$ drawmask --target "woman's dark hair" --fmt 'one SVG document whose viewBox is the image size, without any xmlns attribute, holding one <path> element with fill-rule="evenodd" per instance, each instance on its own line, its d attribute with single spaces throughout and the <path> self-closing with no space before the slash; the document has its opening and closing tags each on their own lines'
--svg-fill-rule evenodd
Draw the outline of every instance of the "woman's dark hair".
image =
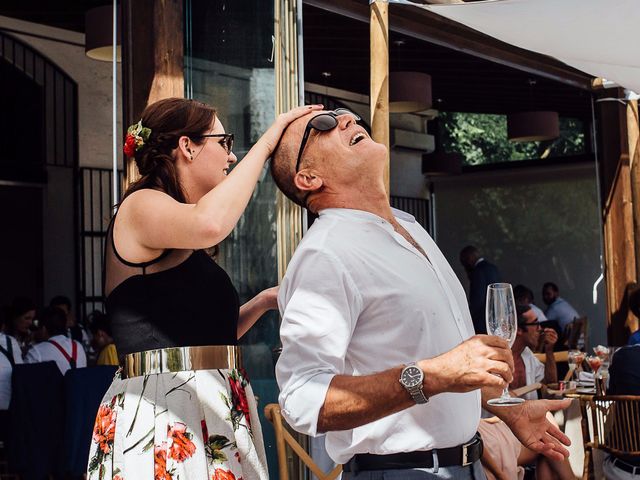
<svg viewBox="0 0 640 480">
<path fill-rule="evenodd" d="M 32 310 L 36 310 L 36 305 L 30 298 L 26 297 L 15 297 L 12 302 L 9 311 L 10 320 L 13 320 L 19 317 Z"/>
<path fill-rule="evenodd" d="M 171 152 L 178 146 L 178 141 L 181 136 L 187 136 L 196 144 L 202 144 L 202 139 L 198 137 L 210 131 L 217 111 L 211 106 L 190 99 L 176 98 L 168 98 L 156 102 L 146 107 L 141 116 L 141 122 L 144 127 L 151 129 L 151 133 L 140 150 L 136 152 L 134 157 L 141 178 L 130 186 L 124 195 L 122 200 L 135 191 L 147 188 L 159 190 L 169 195 L 179 202 L 186 203 L 186 198 L 179 179 L 174 157 Z"/>
</svg>

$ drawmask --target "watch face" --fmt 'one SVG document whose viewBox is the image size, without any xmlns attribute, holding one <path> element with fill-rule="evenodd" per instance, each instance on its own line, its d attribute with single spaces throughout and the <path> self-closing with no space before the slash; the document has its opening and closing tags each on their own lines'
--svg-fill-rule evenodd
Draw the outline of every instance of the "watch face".
<svg viewBox="0 0 640 480">
<path fill-rule="evenodd" d="M 407 387 L 413 387 L 421 384 L 423 379 L 423 374 L 419 367 L 411 366 L 404 369 L 401 376 L 401 380 L 403 385 Z"/>
</svg>

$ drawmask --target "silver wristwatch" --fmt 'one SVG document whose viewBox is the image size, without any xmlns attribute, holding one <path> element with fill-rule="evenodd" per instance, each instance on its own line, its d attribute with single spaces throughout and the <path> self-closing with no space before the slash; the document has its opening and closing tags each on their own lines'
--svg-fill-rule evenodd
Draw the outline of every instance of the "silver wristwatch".
<svg viewBox="0 0 640 480">
<path fill-rule="evenodd" d="M 404 367 L 401 373 L 399 381 L 402 386 L 406 389 L 417 404 L 426 404 L 429 400 L 423 391 L 423 386 L 424 374 L 414 361 Z"/>
</svg>

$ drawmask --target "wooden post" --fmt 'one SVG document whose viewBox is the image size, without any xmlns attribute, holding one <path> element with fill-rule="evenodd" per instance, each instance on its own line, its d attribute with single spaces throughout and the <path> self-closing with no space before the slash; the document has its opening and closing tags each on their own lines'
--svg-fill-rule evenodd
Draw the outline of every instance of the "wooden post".
<svg viewBox="0 0 640 480">
<path fill-rule="evenodd" d="M 613 345 L 621 345 L 626 344 L 629 332 L 629 319 L 634 317 L 629 312 L 626 293 L 629 285 L 637 281 L 636 262 L 636 242 L 634 232 L 634 213 L 626 113 L 626 107 L 618 102 L 601 102 L 599 109 L 599 124 L 602 158 L 602 190 L 604 198 L 603 225 L 604 223 L 605 274 L 607 293 L 608 344 Z M 606 96 L 612 96 L 609 91 Z"/>
<path fill-rule="evenodd" d="M 372 137 L 376 142 L 383 143 L 387 148 L 387 162 L 384 175 L 384 180 L 387 193 L 390 193 L 389 178 L 389 152 L 390 144 L 389 121 L 389 88 L 388 84 L 389 68 L 388 16 L 388 0 L 375 0 L 370 5 L 370 63 L 371 67 L 370 82 L 370 97 Z"/>
<path fill-rule="evenodd" d="M 634 100 L 627 103 L 626 114 L 626 118 L 630 173 L 631 188 L 633 203 L 633 215 L 635 246 L 636 274 L 636 278 L 640 278 L 640 125 L 638 113 L 638 102 Z M 639 319 L 632 314 L 627 318 L 627 324 L 631 332 L 635 332 L 639 327 Z"/>
<path fill-rule="evenodd" d="M 298 106 L 301 86 L 299 82 L 298 55 L 298 33 L 297 29 L 299 13 L 296 0 L 277 0 L 274 5 L 274 52 L 276 95 L 276 116 Z M 303 209 L 289 200 L 278 190 L 276 194 L 277 208 L 277 237 L 278 279 L 282 281 L 289 261 L 302 237 L 303 221 Z"/>
<path fill-rule="evenodd" d="M 125 130 L 131 124 L 138 121 L 142 112 L 147 105 L 163 98 L 184 96 L 183 48 L 183 2 L 178 0 L 164 0 L 160 2 L 153 0 L 123 0 L 123 46 L 122 50 L 123 86 L 123 126 Z M 132 160 L 125 165 L 126 177 L 125 188 L 139 177 L 135 164 Z"/>
</svg>

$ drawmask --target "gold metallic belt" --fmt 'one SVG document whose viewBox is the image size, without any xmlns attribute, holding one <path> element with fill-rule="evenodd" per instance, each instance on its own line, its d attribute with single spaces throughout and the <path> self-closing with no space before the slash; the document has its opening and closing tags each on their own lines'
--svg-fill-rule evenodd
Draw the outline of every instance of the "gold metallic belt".
<svg viewBox="0 0 640 480">
<path fill-rule="evenodd" d="M 226 345 L 222 346 L 195 346 L 166 348 L 133 353 L 125 355 L 124 367 L 121 376 L 128 378 L 145 375 L 194 370 L 225 369 L 232 369 L 238 367 L 239 355 L 239 350 L 237 346 Z"/>
</svg>

